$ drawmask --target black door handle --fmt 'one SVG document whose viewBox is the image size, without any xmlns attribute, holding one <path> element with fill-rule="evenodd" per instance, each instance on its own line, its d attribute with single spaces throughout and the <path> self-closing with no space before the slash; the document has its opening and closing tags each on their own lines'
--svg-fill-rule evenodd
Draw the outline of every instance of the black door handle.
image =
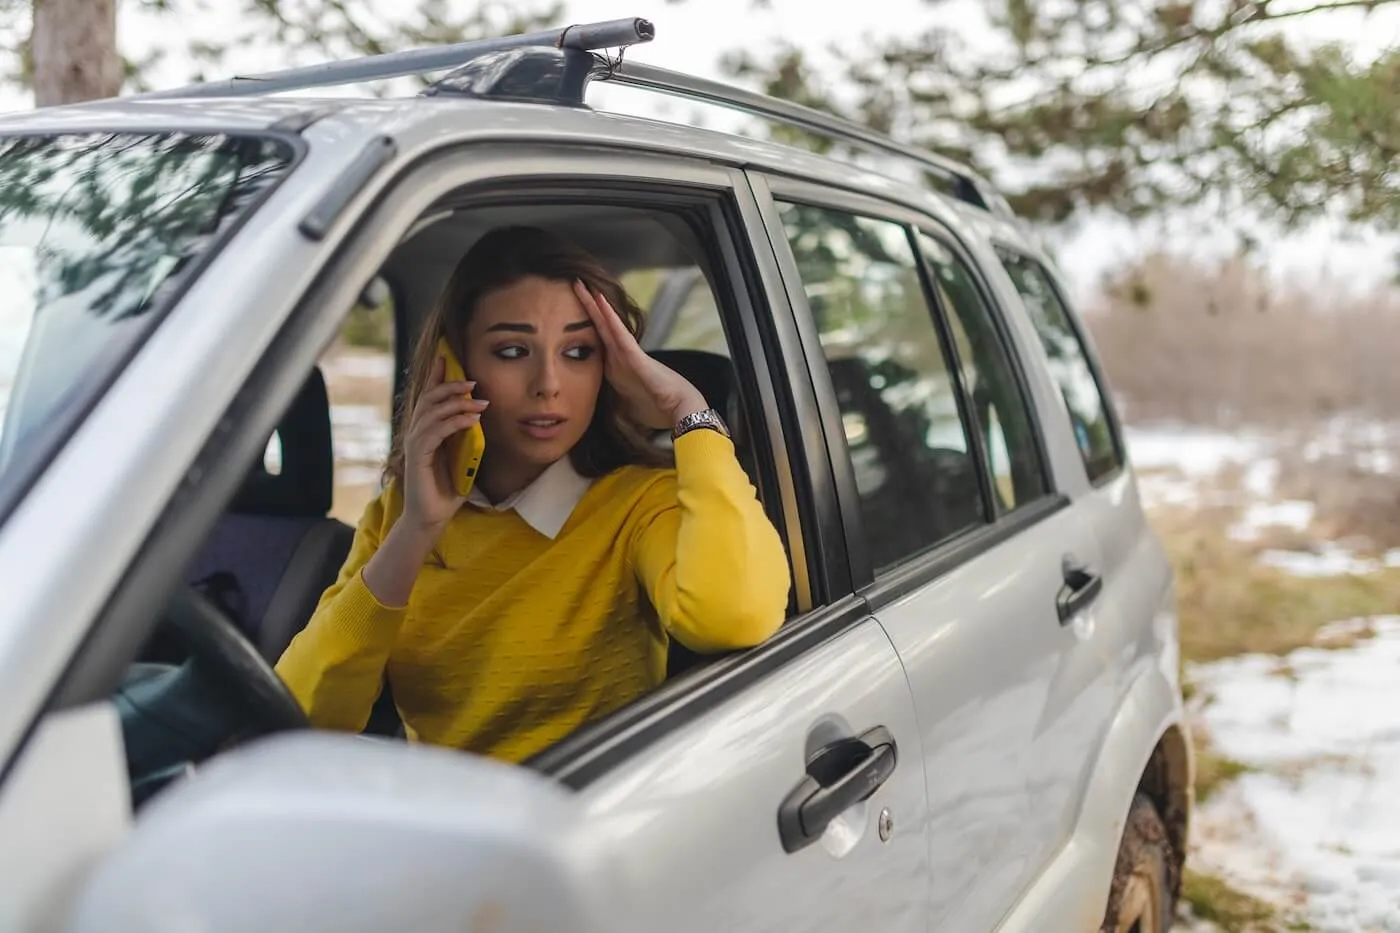
<svg viewBox="0 0 1400 933">
<path fill-rule="evenodd" d="M 1058 615 L 1061 625 L 1065 624 L 1096 599 L 1102 590 L 1103 584 L 1102 577 L 1091 569 L 1071 558 L 1066 558 L 1063 564 L 1063 579 L 1064 583 L 1056 597 Z"/>
<path fill-rule="evenodd" d="M 844 811 L 871 796 L 893 774 L 897 761 L 897 748 L 894 738 L 887 728 L 880 726 L 871 729 L 856 738 L 841 739 L 823 747 L 810 758 L 807 765 L 807 775 L 783 800 L 778 813 L 778 828 L 784 850 L 789 853 L 798 851 L 821 837 L 830 823 Z"/>
</svg>

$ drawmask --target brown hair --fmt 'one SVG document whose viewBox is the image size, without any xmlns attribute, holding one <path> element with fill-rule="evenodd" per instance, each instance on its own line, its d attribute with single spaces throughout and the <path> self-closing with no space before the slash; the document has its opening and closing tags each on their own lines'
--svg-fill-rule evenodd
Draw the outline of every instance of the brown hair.
<svg viewBox="0 0 1400 933">
<path fill-rule="evenodd" d="M 601 293 L 617 312 L 628 330 L 640 340 L 645 316 L 618 279 L 586 251 L 559 236 L 536 227 L 510 226 L 493 229 L 481 237 L 459 262 L 420 331 L 410 363 L 409 382 L 396 410 L 396 430 L 385 469 L 385 485 L 394 479 L 404 480 L 404 441 L 410 418 L 434 365 L 437 339 L 443 335 L 459 359 L 466 360 L 468 323 L 482 296 L 531 276 L 564 283 L 580 280 L 595 293 Z M 627 464 L 666 466 L 671 462 L 667 454 L 649 442 L 647 430 L 622 413 L 615 391 L 604 381 L 592 419 L 581 440 L 568 452 L 574 468 L 583 476 L 599 477 Z"/>
</svg>

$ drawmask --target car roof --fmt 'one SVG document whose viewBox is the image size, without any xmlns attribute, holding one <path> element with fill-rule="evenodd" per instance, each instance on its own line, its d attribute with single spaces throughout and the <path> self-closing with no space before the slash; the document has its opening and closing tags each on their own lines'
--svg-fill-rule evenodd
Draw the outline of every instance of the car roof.
<svg viewBox="0 0 1400 933">
<path fill-rule="evenodd" d="M 934 215 L 948 225 L 1015 244 L 1050 262 L 1023 225 L 923 185 L 920 167 L 896 155 L 882 156 L 861 153 L 864 162 L 822 155 L 803 148 L 749 136 L 643 116 L 558 104 L 449 97 L 381 98 L 269 94 L 225 97 L 120 97 L 0 115 L 0 135 L 81 132 L 130 132 L 255 133 L 280 130 L 298 133 L 312 146 L 333 146 L 357 149 L 375 137 L 390 136 L 408 150 L 441 142 L 444 128 L 451 130 L 453 140 L 558 141 L 613 145 L 630 150 L 685 156 L 809 180 L 899 202 Z"/>
</svg>

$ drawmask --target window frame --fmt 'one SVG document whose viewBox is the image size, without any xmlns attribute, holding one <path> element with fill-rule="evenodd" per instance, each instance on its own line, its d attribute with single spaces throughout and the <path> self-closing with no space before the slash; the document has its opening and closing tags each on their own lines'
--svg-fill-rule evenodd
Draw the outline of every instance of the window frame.
<svg viewBox="0 0 1400 933">
<path fill-rule="evenodd" d="M 855 488 L 854 464 L 844 430 L 844 414 L 830 378 L 830 364 L 807 299 L 806 286 L 797 267 L 783 222 L 781 205 L 789 204 L 836 212 L 871 221 L 889 224 L 898 230 L 910 252 L 913 274 L 935 338 L 938 342 L 945 371 L 953 382 L 958 415 L 975 469 L 981 508 L 987 525 L 996 522 L 996 510 L 992 503 L 987 453 L 980 432 L 969 429 L 973 422 L 972 402 L 959 367 L 949 327 L 930 290 L 929 270 L 919 248 L 914 229 L 910 224 L 876 211 L 836 206 L 817 196 L 801 197 L 787 195 L 780 190 L 773 198 L 775 218 L 791 259 L 791 281 L 795 283 L 794 295 L 800 296 L 805 313 L 804 326 L 810 327 L 816 349 L 808 364 L 815 377 L 819 370 L 837 412 L 837 426 L 829 430 L 827 440 L 833 462 L 849 468 L 851 484 Z M 979 527 L 965 528 L 943 539 L 930 542 L 889 567 L 877 569 L 869 559 L 870 549 L 865 533 L 865 510 L 857 488 L 852 501 L 849 527 L 857 529 L 850 551 L 863 557 L 860 572 L 871 578 L 881 578 L 958 538 L 977 531 Z M 853 564 L 853 576 L 859 571 Z"/>
<path fill-rule="evenodd" d="M 821 413 L 825 445 L 835 479 L 851 557 L 851 573 L 858 593 L 874 611 L 925 586 L 1069 506 L 1071 500 L 1059 491 L 1050 468 L 1040 411 L 1029 388 L 1022 352 L 1002 317 L 1005 311 L 988 285 L 983 270 L 956 232 L 930 215 L 901 203 L 770 172 L 749 172 L 776 253 L 807 357 L 806 362 Z M 893 222 L 901 226 L 916 253 L 927 306 L 948 352 L 956 352 L 942 306 L 928 290 L 929 263 L 917 243 L 916 230 L 938 239 L 967 267 L 1009 358 L 1012 374 L 1028 413 L 1046 493 L 1014 510 L 1000 515 L 992 509 L 988 523 L 963 531 L 876 575 L 870 564 L 854 473 L 841 424 L 839 407 L 802 282 L 778 212 L 778 200 L 796 202 Z M 977 431 L 972 432 L 985 508 L 991 509 L 987 453 Z M 967 403 L 960 372 L 956 372 L 961 406 Z"/>
<path fill-rule="evenodd" d="M 1024 306 L 1025 300 L 1005 264 L 1005 256 L 1029 265 L 1040 273 L 1051 293 L 1062 309 L 1071 332 L 1080 348 L 1094 382 L 1103 407 L 1114 451 L 1115 467 L 1094 478 L 1089 476 L 1088 465 L 1079 451 L 1086 480 L 1092 488 L 1101 488 L 1111 484 L 1123 474 L 1127 466 L 1127 451 L 1115 398 L 1104 371 L 1096 347 L 1091 340 L 1075 308 L 1069 301 L 1061 282 L 1051 266 L 1026 248 L 1001 238 L 994 238 L 991 245 L 994 253 L 1011 283 L 1012 289 Z"/>
<path fill-rule="evenodd" d="M 853 593 L 845 547 L 835 509 L 836 493 L 823 448 L 805 441 L 803 429 L 817 417 L 795 326 L 751 188 L 742 171 L 695 159 L 600 145 L 595 141 L 558 143 L 445 140 L 442 146 L 394 168 L 344 226 L 344 236 L 325 240 L 311 281 L 293 297 L 277 331 L 199 449 L 181 491 L 166 502 L 147 537 L 97 614 L 40 714 L 74 707 L 108 696 L 151 630 L 189 555 L 202 543 L 262 451 L 281 413 L 338 332 L 363 283 L 382 269 L 403 233 L 444 195 L 523 184 L 544 188 L 559 181 L 596 193 L 602 188 L 646 192 L 650 205 L 664 188 L 695 201 L 709 196 L 718 202 L 710 216 L 720 267 L 735 275 L 720 307 L 733 304 L 743 336 L 733 358 L 741 378 L 758 384 L 740 389 L 762 411 L 751 427 L 764 456 L 777 460 L 784 525 L 800 535 L 790 548 L 796 574 L 809 573 L 810 608 L 791 619 L 765 644 L 712 660 L 580 730 L 523 765 L 578 790 L 679 728 L 706 714 L 870 616 L 867 604 Z"/>
<path fill-rule="evenodd" d="M 1036 469 L 1041 479 L 1042 491 L 1038 497 L 1016 505 L 1004 513 L 989 499 L 993 523 L 1008 518 L 1021 510 L 1055 494 L 1055 482 L 1050 466 L 1051 462 L 1040 411 L 1030 390 L 1030 376 L 1016 340 L 1005 319 L 1006 309 L 999 304 L 980 266 L 950 232 L 938 225 L 921 223 L 914 226 L 911 238 L 924 275 L 927 299 L 949 341 L 948 352 L 953 355 L 961 376 L 961 364 L 948 317 L 953 310 L 945 307 L 934 284 L 936 276 L 930 260 L 918 242 L 919 232 L 937 242 L 950 252 L 966 271 L 990 321 L 994 336 L 1004 353 L 1017 396 L 1027 416 Z M 994 481 L 989 452 L 979 426 L 975 439 L 984 457 L 983 466 L 987 483 Z M 963 390 L 970 406 L 972 397 Z"/>
</svg>

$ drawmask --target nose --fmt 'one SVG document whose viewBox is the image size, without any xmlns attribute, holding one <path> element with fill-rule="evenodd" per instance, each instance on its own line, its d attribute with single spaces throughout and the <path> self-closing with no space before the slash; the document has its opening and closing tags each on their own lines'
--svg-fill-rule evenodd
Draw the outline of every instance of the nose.
<svg viewBox="0 0 1400 933">
<path fill-rule="evenodd" d="M 552 354 L 541 354 L 535 358 L 539 361 L 535 370 L 532 388 L 532 394 L 538 398 L 555 398 L 560 394 L 561 384 L 558 371 L 559 363 Z"/>
</svg>

